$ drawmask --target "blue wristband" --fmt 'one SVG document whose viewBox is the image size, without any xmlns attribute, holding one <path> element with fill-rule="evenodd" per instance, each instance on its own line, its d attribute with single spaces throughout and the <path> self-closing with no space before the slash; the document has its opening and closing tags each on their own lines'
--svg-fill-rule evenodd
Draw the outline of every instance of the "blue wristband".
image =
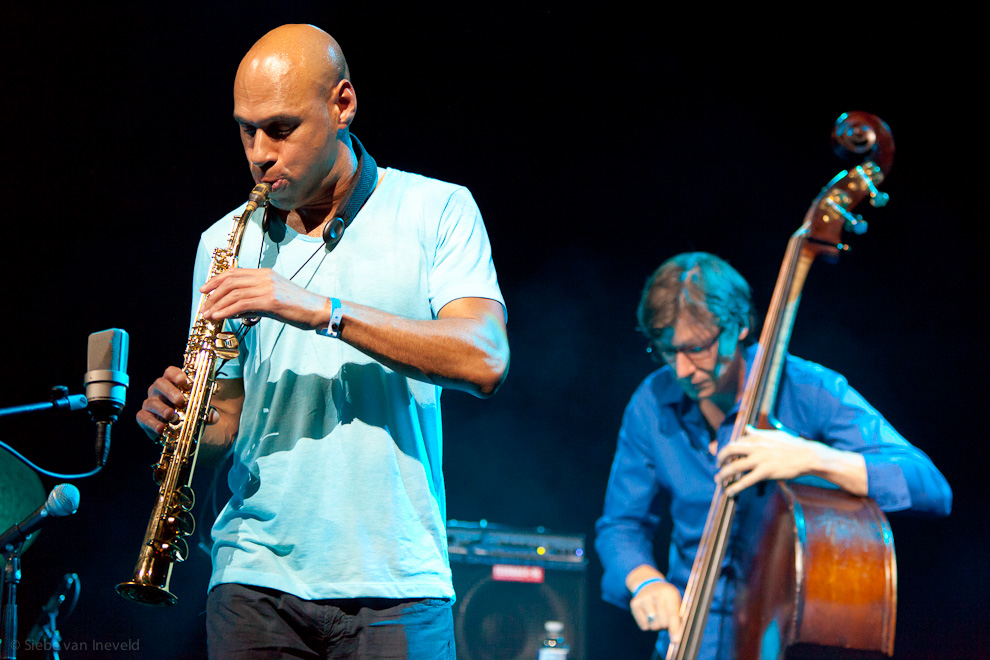
<svg viewBox="0 0 990 660">
<path fill-rule="evenodd" d="M 339 338 L 340 334 L 340 329 L 343 313 L 342 305 L 340 300 L 336 298 L 330 298 L 331 306 L 331 317 L 327 327 L 316 330 L 317 334 L 334 338 Z"/>
<path fill-rule="evenodd" d="M 633 592 L 631 598 L 635 598 L 647 585 L 660 582 L 665 582 L 664 578 L 654 577 L 646 580 L 639 584 Z"/>
</svg>

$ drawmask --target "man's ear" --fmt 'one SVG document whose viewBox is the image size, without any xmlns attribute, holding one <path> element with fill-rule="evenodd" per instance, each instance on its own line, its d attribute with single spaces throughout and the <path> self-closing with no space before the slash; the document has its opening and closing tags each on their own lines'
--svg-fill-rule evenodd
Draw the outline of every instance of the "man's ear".
<svg viewBox="0 0 990 660">
<path fill-rule="evenodd" d="M 739 348 L 740 343 L 748 334 L 748 328 L 744 328 L 738 333 L 737 338 L 733 338 L 731 333 L 727 331 L 719 342 L 717 359 L 713 374 L 716 379 L 720 378 L 724 369 L 735 357 Z M 727 336 L 728 341 L 724 340 Z"/>
<path fill-rule="evenodd" d="M 741 343 L 749 334 L 749 327 L 743 327 L 738 333 L 738 334 L 734 341 L 729 342 L 721 341 L 719 345 L 719 359 L 731 359 L 735 354 L 737 349 Z"/>
<path fill-rule="evenodd" d="M 355 91 L 350 81 L 346 79 L 342 79 L 333 90 L 328 101 L 328 110 L 332 116 L 335 112 L 338 119 L 338 124 L 339 128 L 346 128 L 352 123 L 356 112 L 356 108 L 357 104 Z"/>
</svg>

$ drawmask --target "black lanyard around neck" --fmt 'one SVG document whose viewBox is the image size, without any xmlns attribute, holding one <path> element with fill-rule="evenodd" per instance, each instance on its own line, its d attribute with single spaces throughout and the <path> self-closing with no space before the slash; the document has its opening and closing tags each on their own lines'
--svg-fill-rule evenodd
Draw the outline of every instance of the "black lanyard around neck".
<svg viewBox="0 0 990 660">
<path fill-rule="evenodd" d="M 322 235 L 327 252 L 332 251 L 341 240 L 346 229 L 353 221 L 355 217 L 365 204 L 376 187 L 378 175 L 376 162 L 366 151 L 360 141 L 355 135 L 351 134 L 350 139 L 358 161 L 357 165 L 358 177 L 357 183 L 351 189 L 347 196 L 338 207 L 339 213 L 325 224 Z M 262 223 L 262 229 L 267 235 L 270 227 L 269 208 L 266 207 Z"/>
</svg>

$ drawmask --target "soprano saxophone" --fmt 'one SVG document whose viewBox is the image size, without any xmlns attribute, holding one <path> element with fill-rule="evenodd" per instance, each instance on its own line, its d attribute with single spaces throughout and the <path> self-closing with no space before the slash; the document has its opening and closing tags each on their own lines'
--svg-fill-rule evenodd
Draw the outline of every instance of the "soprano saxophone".
<svg viewBox="0 0 990 660">
<path fill-rule="evenodd" d="M 132 579 L 117 586 L 116 591 L 125 598 L 149 605 L 173 605 L 178 598 L 168 590 L 174 563 L 183 561 L 188 555 L 188 547 L 184 539 L 194 531 L 195 523 L 191 511 L 195 502 L 191 484 L 200 441 L 210 413 L 210 404 L 215 385 L 219 360 L 237 357 L 239 344 L 233 333 L 224 331 L 224 323 L 204 319 L 202 311 L 206 298 L 205 294 L 200 300 L 185 351 L 183 369 L 190 384 L 184 409 L 177 412 L 178 422 L 168 424 L 158 441 L 163 447 L 160 461 L 153 466 L 155 480 L 159 486 L 158 498 L 153 509 Z M 254 186 L 244 212 L 235 219 L 226 247 L 214 249 L 208 280 L 235 266 L 242 236 L 249 219 L 256 209 L 266 203 L 271 186 L 265 182 Z"/>
</svg>

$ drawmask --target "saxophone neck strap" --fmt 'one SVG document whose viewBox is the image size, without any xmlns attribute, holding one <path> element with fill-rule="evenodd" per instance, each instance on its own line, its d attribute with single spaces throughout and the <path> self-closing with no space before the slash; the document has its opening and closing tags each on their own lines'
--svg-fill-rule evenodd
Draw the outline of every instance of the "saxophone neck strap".
<svg viewBox="0 0 990 660">
<path fill-rule="evenodd" d="M 343 204 L 343 211 L 340 215 L 346 227 L 350 225 L 354 218 L 364 205 L 376 187 L 378 175 L 376 162 L 365 150 L 362 143 L 354 134 L 350 135 L 354 151 L 358 159 L 357 167 L 359 176 L 357 183 L 352 190 L 347 200 Z"/>
<path fill-rule="evenodd" d="M 367 201 L 377 185 L 378 174 L 376 161 L 365 150 L 359 139 L 351 132 L 350 137 L 352 147 L 358 160 L 357 167 L 358 179 L 346 197 L 338 207 L 340 212 L 324 224 L 323 237 L 327 251 L 333 250 L 342 238 L 344 232 Z M 271 225 L 268 213 L 270 208 L 266 206 L 262 223 L 263 233 L 268 234 Z"/>
<path fill-rule="evenodd" d="M 361 141 L 352 133 L 350 137 L 354 151 L 357 157 L 358 180 L 347 197 L 340 206 L 344 210 L 325 224 L 323 232 L 323 238 L 328 250 L 333 250 L 342 237 L 346 229 L 353 221 L 376 187 L 378 176 L 376 161 L 365 151 Z"/>
</svg>

